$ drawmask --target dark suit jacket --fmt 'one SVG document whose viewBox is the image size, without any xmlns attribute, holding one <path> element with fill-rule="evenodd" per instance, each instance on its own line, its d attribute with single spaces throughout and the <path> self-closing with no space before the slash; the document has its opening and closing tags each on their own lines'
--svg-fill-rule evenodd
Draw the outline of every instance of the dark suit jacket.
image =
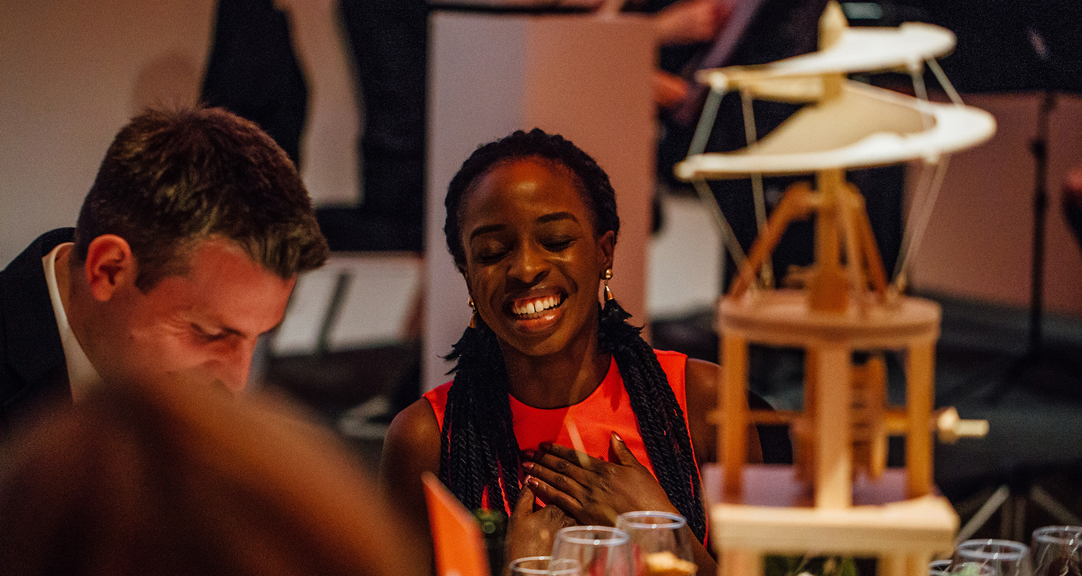
<svg viewBox="0 0 1082 576">
<path fill-rule="evenodd" d="M 57 396 L 71 398 L 64 354 L 48 290 L 41 259 L 59 244 L 72 241 L 74 229 L 64 228 L 48 232 L 38 238 L 0 273 L 0 435 L 5 434 L 19 415 L 48 398 Z"/>
</svg>

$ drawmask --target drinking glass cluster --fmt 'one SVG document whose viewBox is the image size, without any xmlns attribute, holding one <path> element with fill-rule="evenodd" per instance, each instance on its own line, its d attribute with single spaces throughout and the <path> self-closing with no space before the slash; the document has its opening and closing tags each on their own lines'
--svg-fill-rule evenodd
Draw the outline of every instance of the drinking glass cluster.
<svg viewBox="0 0 1082 576">
<path fill-rule="evenodd" d="M 509 565 L 513 576 L 695 576 L 696 570 L 691 551 L 690 534 L 683 516 L 664 512 L 642 511 L 622 514 L 617 519 L 615 527 L 595 526 L 578 526 L 561 529 L 556 535 L 551 556 L 536 556 L 517 559 Z"/>
<path fill-rule="evenodd" d="M 929 567 L 929 576 L 1082 576 L 1082 526 L 1048 526 L 1034 530 L 1031 547 L 1020 542 L 993 539 L 981 540 L 968 540 L 957 545 L 951 559 L 933 561 Z"/>
</svg>

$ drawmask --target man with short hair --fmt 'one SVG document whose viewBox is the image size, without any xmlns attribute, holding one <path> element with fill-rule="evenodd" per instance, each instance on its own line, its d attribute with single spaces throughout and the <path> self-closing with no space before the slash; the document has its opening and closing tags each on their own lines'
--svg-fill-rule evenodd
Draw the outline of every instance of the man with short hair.
<svg viewBox="0 0 1082 576">
<path fill-rule="evenodd" d="M 322 266 L 329 254 L 306 191 L 293 164 L 273 140 L 253 124 L 219 108 L 202 108 L 171 111 L 152 110 L 135 117 L 117 134 L 84 201 L 75 229 L 57 229 L 42 235 L 0 273 L 0 433 L 21 413 L 48 396 L 67 395 L 77 402 L 101 382 L 155 380 L 173 376 L 185 381 L 218 382 L 235 391 L 246 384 L 257 337 L 280 323 L 298 274 Z"/>
</svg>

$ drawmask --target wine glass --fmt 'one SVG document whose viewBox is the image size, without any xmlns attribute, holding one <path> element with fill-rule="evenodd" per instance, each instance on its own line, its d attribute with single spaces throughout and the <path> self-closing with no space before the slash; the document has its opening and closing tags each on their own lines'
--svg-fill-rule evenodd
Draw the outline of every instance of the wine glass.
<svg viewBox="0 0 1082 576">
<path fill-rule="evenodd" d="M 1033 531 L 1033 560 L 1035 576 L 1082 576 L 1082 526 L 1046 526 Z"/>
<path fill-rule="evenodd" d="M 685 517 L 676 514 L 652 511 L 636 511 L 619 515 L 615 525 L 630 536 L 637 574 L 644 576 L 695 576 L 698 567 L 694 564 Z"/>
<path fill-rule="evenodd" d="M 989 539 L 985 540 L 969 540 L 960 544 L 955 548 L 951 572 L 976 575 L 980 574 L 989 567 L 992 571 L 992 576 L 1033 576 L 1029 558 L 1029 551 L 1027 546 L 1021 543 L 1007 540 Z"/>
<path fill-rule="evenodd" d="M 575 560 L 567 558 L 553 561 L 551 556 L 530 556 L 514 560 L 509 565 L 511 576 L 582 576 L 580 564 Z"/>
<path fill-rule="evenodd" d="M 929 576 L 996 576 L 992 566 L 972 563 L 961 563 L 955 564 L 953 559 L 947 559 L 933 560 L 929 565 Z"/>
<path fill-rule="evenodd" d="M 555 538 L 550 566 L 556 567 L 559 562 L 570 560 L 577 561 L 584 576 L 634 576 L 629 535 L 622 531 L 613 527 L 593 526 L 574 526 L 559 530 Z"/>
<path fill-rule="evenodd" d="M 929 567 L 929 576 L 951 576 L 951 571 L 950 570 L 952 563 L 952 559 L 941 559 L 930 562 Z"/>
</svg>

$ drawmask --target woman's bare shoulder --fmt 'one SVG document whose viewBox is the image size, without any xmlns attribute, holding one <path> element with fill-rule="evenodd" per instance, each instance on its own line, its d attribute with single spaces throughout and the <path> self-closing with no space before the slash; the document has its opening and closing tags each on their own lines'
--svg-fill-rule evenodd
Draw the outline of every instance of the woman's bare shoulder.
<svg viewBox="0 0 1082 576">
<path fill-rule="evenodd" d="M 438 456 L 440 437 L 440 428 L 432 408 L 427 399 L 422 397 L 400 412 L 392 421 L 388 429 L 384 442 L 384 452 L 391 450 L 402 450 L 413 453 L 426 452 L 433 448 L 433 452 Z"/>
<path fill-rule="evenodd" d="M 438 472 L 440 455 L 440 428 L 428 399 L 421 398 L 400 412 L 392 421 L 385 437 L 380 470 L 380 484 L 385 487 L 388 482 L 399 482 L 405 477 L 419 478 L 422 471 Z"/>
<path fill-rule="evenodd" d="M 688 358 L 685 370 L 685 380 L 689 396 L 704 394 L 708 393 L 712 395 L 716 394 L 715 390 L 719 375 L 720 366 L 715 363 L 693 358 Z"/>
</svg>

